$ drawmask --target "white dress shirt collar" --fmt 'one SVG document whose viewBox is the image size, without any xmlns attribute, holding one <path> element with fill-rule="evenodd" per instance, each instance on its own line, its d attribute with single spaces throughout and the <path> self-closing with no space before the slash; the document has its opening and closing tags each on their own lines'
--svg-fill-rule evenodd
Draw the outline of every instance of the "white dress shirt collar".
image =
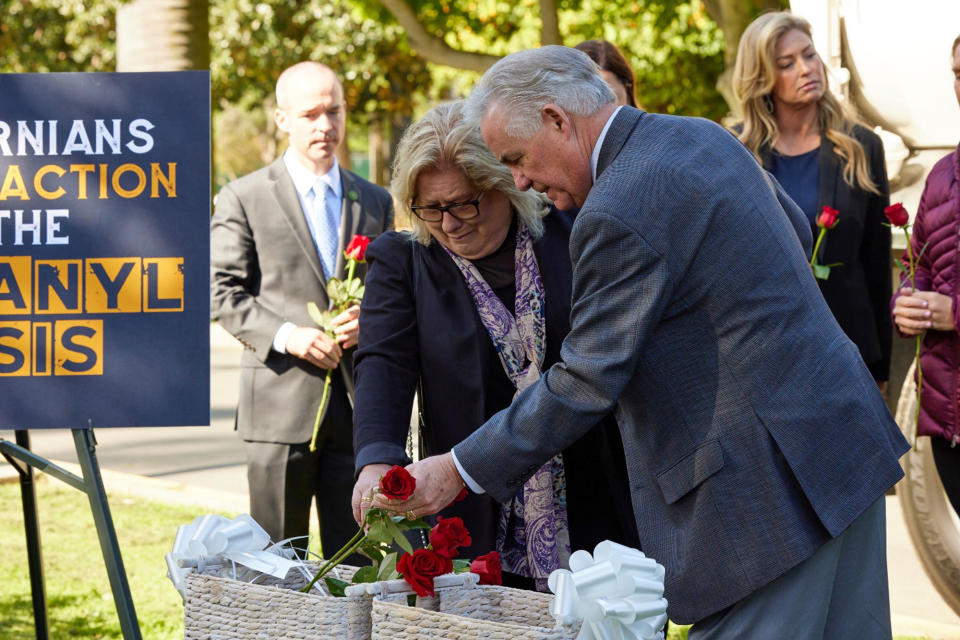
<svg viewBox="0 0 960 640">
<path fill-rule="evenodd" d="M 618 106 L 608 119 L 596 142 L 591 155 L 591 170 L 592 180 L 595 184 L 597 177 L 597 170 L 599 157 L 603 142 L 608 131 L 613 121 L 617 114 L 622 108 L 622 106 Z"/>
<path fill-rule="evenodd" d="M 292 152 L 288 149 L 283 156 L 284 163 L 299 195 L 306 201 L 309 193 L 318 178 L 326 183 L 336 198 L 341 198 L 342 188 L 340 178 L 339 164 L 335 156 L 331 169 L 325 174 L 318 176 L 302 165 L 294 156 Z"/>
</svg>

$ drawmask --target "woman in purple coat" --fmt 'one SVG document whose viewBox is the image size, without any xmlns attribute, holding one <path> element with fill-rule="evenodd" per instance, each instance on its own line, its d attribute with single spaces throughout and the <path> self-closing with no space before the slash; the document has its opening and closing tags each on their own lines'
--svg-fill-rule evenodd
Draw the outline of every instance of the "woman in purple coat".
<svg viewBox="0 0 960 640">
<path fill-rule="evenodd" d="M 920 255 L 915 275 L 916 291 L 911 290 L 905 280 L 893 301 L 893 320 L 902 336 L 915 336 L 925 332 L 920 356 L 923 378 L 918 426 L 918 436 L 931 436 L 933 456 L 945 490 L 955 511 L 960 514 L 960 428 L 960 305 L 960 249 L 957 238 L 960 233 L 960 147 L 936 163 L 927 179 L 913 227 L 911 246 L 914 255 Z M 960 104 L 960 36 L 953 42 L 952 59 L 955 93 Z"/>
</svg>

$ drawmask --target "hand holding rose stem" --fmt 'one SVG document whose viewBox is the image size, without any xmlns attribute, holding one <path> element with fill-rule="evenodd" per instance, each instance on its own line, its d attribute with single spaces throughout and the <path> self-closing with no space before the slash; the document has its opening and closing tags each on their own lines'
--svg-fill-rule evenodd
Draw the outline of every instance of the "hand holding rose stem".
<svg viewBox="0 0 960 640">
<path fill-rule="evenodd" d="M 909 214 L 901 203 L 896 203 L 885 208 L 884 212 L 892 227 L 897 227 L 902 230 L 906 243 L 906 253 L 908 265 L 904 265 L 902 260 L 898 260 L 898 267 L 908 275 L 911 287 L 911 294 L 916 291 L 915 278 L 916 266 L 927 245 L 922 248 L 918 256 L 913 254 L 909 229 Z M 917 450 L 917 435 L 923 379 L 923 375 L 920 358 L 920 350 L 923 337 L 923 333 L 916 335 L 915 344 L 915 358 L 917 377 L 917 398 L 913 431 L 911 438 L 911 442 L 915 451 Z"/>
<path fill-rule="evenodd" d="M 329 311 L 321 312 L 315 303 L 311 302 L 307 305 L 308 312 L 313 320 L 332 338 L 336 339 L 336 334 L 332 322 L 334 317 L 346 311 L 348 307 L 361 301 L 364 288 L 359 278 L 354 277 L 356 265 L 365 262 L 365 253 L 370 240 L 367 236 L 354 235 L 344 252 L 347 260 L 347 277 L 342 282 L 336 278 L 330 278 L 327 283 L 327 294 L 337 313 Z M 321 399 L 316 416 L 309 448 L 310 452 L 316 451 L 316 443 L 322 418 L 329 401 L 329 396 L 332 379 L 332 369 L 327 369 Z"/>
<path fill-rule="evenodd" d="M 300 591 L 309 592 L 313 585 L 352 553 L 362 549 L 375 560 L 373 566 L 359 569 L 353 576 L 354 583 L 369 582 L 397 577 L 399 571 L 416 594 L 422 597 L 434 595 L 434 577 L 448 573 L 473 571 L 481 575 L 481 584 L 501 584 L 500 556 L 495 550 L 471 562 L 464 560 L 455 560 L 459 547 L 471 545 L 471 537 L 460 518 L 439 518 L 429 537 L 430 547 L 413 550 L 402 531 L 417 528 L 428 528 L 422 519 L 398 516 L 382 509 L 372 508 L 366 511 L 364 524 L 353 538 L 321 566 L 314 578 Z M 407 500 L 415 492 L 416 480 L 405 468 L 395 465 L 381 478 L 378 489 L 383 497 L 400 502 Z M 396 554 L 382 548 L 393 541 L 406 551 L 397 561 Z M 343 584 L 328 578 L 327 583 L 334 595 L 343 595 Z M 340 587 L 335 594 L 334 587 Z"/>
<path fill-rule="evenodd" d="M 339 550 L 320 567 L 316 575 L 301 591 L 308 592 L 319 579 L 327 574 L 347 557 L 360 549 L 372 534 L 374 544 L 381 542 L 387 542 L 393 539 L 401 546 L 412 550 L 401 531 L 412 528 L 426 528 L 426 524 L 420 519 L 409 521 L 401 526 L 401 522 L 394 522 L 393 515 L 381 509 L 372 508 L 367 510 L 363 523 L 356 534 Z M 378 489 L 380 493 L 389 498 L 397 500 L 405 500 L 413 494 L 416 486 L 416 480 L 402 467 L 395 465 L 381 477 Z"/>
</svg>

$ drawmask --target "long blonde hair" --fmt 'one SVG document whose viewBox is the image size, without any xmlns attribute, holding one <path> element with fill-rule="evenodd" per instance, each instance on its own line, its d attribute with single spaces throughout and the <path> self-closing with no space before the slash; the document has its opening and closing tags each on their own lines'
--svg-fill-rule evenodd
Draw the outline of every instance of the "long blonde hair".
<svg viewBox="0 0 960 640">
<path fill-rule="evenodd" d="M 733 87 L 735 96 L 742 106 L 743 116 L 742 128 L 738 136 L 745 146 L 759 158 L 760 149 L 764 147 L 774 148 L 779 136 L 779 130 L 772 106 L 772 96 L 776 75 L 775 54 L 777 42 L 786 33 L 794 29 L 800 30 L 812 39 L 812 31 L 809 22 L 786 11 L 762 14 L 747 27 L 740 39 L 733 77 Z M 827 75 L 823 73 L 824 92 L 819 102 L 819 121 L 821 133 L 833 144 L 837 153 L 843 160 L 843 179 L 848 185 L 879 194 L 877 185 L 870 175 L 864 148 L 852 133 L 858 118 L 852 108 L 838 100 L 829 89 Z"/>
</svg>

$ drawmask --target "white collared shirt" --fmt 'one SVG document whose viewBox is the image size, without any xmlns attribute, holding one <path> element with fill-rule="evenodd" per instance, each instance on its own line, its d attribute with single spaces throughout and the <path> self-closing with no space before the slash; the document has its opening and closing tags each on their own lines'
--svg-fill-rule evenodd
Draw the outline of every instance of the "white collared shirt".
<svg viewBox="0 0 960 640">
<path fill-rule="evenodd" d="M 288 148 L 283 157 L 285 166 L 295 186 L 305 217 L 309 220 L 307 214 L 309 201 L 308 196 L 318 178 L 326 183 L 336 200 L 337 210 L 341 210 L 342 204 L 342 187 L 338 162 L 335 156 L 333 164 L 328 172 L 322 175 L 318 176 L 300 163 Z"/>
<path fill-rule="evenodd" d="M 608 119 L 596 142 L 591 155 L 591 172 L 592 180 L 595 184 L 597 177 L 597 169 L 599 158 L 601 148 L 606 135 L 613 121 L 617 114 L 622 108 L 622 106 L 618 106 Z"/>
<path fill-rule="evenodd" d="M 329 171 L 322 175 L 318 176 L 300 163 L 289 149 L 283 155 L 284 164 L 297 192 L 301 208 L 311 232 L 314 232 L 308 213 L 309 209 L 310 193 L 318 178 L 326 184 L 332 194 L 326 197 L 333 197 L 337 212 L 342 210 L 342 187 L 339 166 L 336 156 Z M 285 345 L 290 335 L 297 325 L 291 322 L 285 322 L 275 334 L 272 346 L 274 350 L 280 353 L 286 353 Z"/>
</svg>

